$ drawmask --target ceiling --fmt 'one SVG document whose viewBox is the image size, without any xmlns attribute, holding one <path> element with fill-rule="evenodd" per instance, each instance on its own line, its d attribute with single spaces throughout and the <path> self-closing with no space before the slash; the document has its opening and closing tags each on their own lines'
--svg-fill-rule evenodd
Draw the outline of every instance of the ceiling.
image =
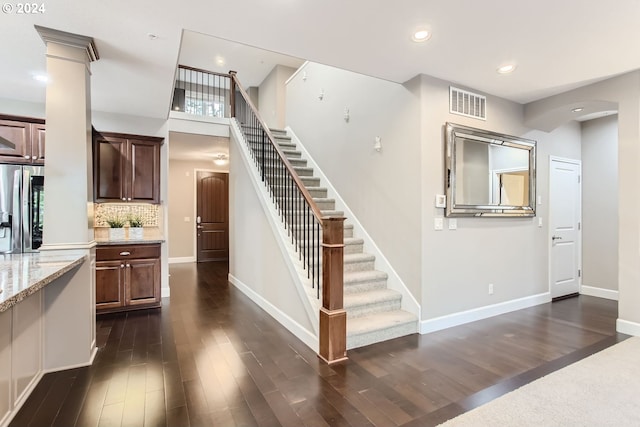
<svg viewBox="0 0 640 427">
<path fill-rule="evenodd" d="M 219 155 L 229 156 L 229 138 L 176 132 L 171 131 L 169 134 L 168 158 L 172 160 L 189 160 L 193 161 L 212 160 Z"/>
<path fill-rule="evenodd" d="M 421 73 L 444 79 L 469 88 L 522 103 L 528 102 L 640 68 L 640 0 L 561 0 L 516 1 L 510 0 L 404 0 L 400 2 L 361 0 L 333 0 L 315 1 L 293 0 L 237 0 L 230 2 L 215 0 L 195 0 L 179 3 L 162 0 L 58 0 L 45 3 L 46 12 L 35 15 L 0 14 L 0 62 L 2 66 L 0 98 L 44 102 L 45 85 L 34 80 L 33 74 L 45 71 L 45 46 L 34 29 L 33 24 L 94 37 L 101 59 L 92 64 L 92 106 L 94 110 L 161 118 L 167 117 L 176 65 L 184 60 L 186 65 L 212 68 L 209 61 L 217 55 L 216 46 L 220 41 L 202 34 L 338 67 L 397 82 L 404 82 Z M 245 53 L 225 58 L 224 70 L 235 69 L 242 81 L 253 81 L 253 71 L 266 72 L 268 60 L 244 57 Z M 428 42 L 417 44 L 411 40 L 411 35 L 418 27 L 428 27 L 434 34 Z M 505 75 L 496 73 L 497 66 L 512 60 L 518 65 L 513 73 Z M 182 38 L 189 45 L 180 53 Z M 148 36 L 149 32 L 158 36 L 154 41 Z M 238 53 L 247 48 L 238 46 Z"/>
</svg>

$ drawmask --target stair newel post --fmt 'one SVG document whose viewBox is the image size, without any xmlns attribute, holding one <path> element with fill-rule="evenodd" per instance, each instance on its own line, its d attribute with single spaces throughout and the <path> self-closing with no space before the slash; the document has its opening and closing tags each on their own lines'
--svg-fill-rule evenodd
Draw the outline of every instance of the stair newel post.
<svg viewBox="0 0 640 427">
<path fill-rule="evenodd" d="M 319 357 L 330 364 L 342 361 L 347 359 L 346 344 L 346 312 L 343 305 L 343 276 L 344 262 L 343 258 L 344 252 L 344 218 L 340 217 L 322 218 L 323 241 L 322 264 L 322 306 L 320 310 L 320 319 Z"/>
<path fill-rule="evenodd" d="M 230 104 L 231 116 L 232 118 L 236 117 L 236 109 L 235 111 L 236 103 L 235 97 L 236 95 L 236 84 L 235 80 L 237 72 L 235 71 L 229 71 L 230 79 Z"/>
</svg>

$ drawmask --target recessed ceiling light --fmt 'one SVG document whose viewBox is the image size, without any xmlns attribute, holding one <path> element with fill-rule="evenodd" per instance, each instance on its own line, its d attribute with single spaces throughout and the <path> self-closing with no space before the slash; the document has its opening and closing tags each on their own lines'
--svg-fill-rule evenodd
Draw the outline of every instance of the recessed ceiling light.
<svg viewBox="0 0 640 427">
<path fill-rule="evenodd" d="M 570 110 L 575 113 L 576 113 L 580 112 L 584 110 L 584 107 L 577 107 Z"/>
<path fill-rule="evenodd" d="M 507 74 L 512 72 L 516 69 L 516 65 L 511 63 L 510 64 L 506 64 L 499 67 L 496 71 L 501 74 Z"/>
<path fill-rule="evenodd" d="M 157 35 L 152 33 L 148 33 L 147 36 L 151 41 L 156 40 L 160 37 Z"/>
<path fill-rule="evenodd" d="M 45 74 L 37 74 L 33 76 L 34 79 L 40 82 L 47 83 L 49 80 L 48 76 Z"/>
<path fill-rule="evenodd" d="M 218 55 L 215 59 L 215 62 L 217 66 L 221 67 L 225 65 L 225 61 L 223 57 L 219 56 Z"/>
<path fill-rule="evenodd" d="M 412 36 L 412 40 L 419 43 L 424 42 L 430 39 L 431 35 L 430 31 L 425 29 L 422 29 L 415 31 Z"/>
</svg>

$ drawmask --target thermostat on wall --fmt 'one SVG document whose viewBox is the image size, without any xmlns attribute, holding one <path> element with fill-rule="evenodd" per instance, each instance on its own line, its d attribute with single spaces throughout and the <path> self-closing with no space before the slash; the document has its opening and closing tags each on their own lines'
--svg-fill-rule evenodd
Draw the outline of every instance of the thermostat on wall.
<svg viewBox="0 0 640 427">
<path fill-rule="evenodd" d="M 446 196 L 444 195 L 436 195 L 435 202 L 435 206 L 438 208 L 445 208 L 446 204 Z"/>
</svg>

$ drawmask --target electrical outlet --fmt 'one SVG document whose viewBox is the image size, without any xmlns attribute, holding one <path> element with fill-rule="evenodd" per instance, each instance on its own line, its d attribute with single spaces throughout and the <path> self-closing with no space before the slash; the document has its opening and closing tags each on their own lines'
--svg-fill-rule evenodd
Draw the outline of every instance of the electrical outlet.
<svg viewBox="0 0 640 427">
<path fill-rule="evenodd" d="M 456 230 L 457 228 L 457 219 L 453 218 L 451 218 L 450 220 L 449 218 L 448 226 L 449 230 Z"/>
<path fill-rule="evenodd" d="M 488 287 L 488 293 L 489 295 L 493 295 L 494 291 L 494 286 L 493 284 L 489 284 Z"/>
<path fill-rule="evenodd" d="M 443 230 L 444 226 L 444 221 L 442 217 L 437 217 L 439 218 L 434 218 L 434 230 L 438 230 L 439 231 Z"/>
</svg>

